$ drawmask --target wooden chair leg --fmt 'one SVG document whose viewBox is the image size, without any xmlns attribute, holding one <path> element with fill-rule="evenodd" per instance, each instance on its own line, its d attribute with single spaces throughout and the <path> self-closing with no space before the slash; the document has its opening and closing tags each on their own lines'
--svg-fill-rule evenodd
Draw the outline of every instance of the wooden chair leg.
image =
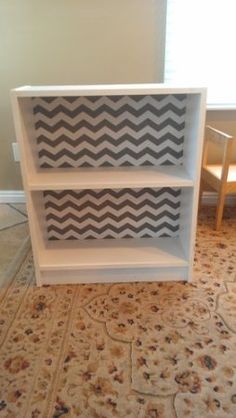
<svg viewBox="0 0 236 418">
<path fill-rule="evenodd" d="M 200 184 L 199 193 L 198 208 L 198 212 L 201 208 L 202 203 L 203 187 L 203 182 L 201 179 Z"/>
<path fill-rule="evenodd" d="M 224 190 L 220 190 L 219 193 L 218 200 L 217 204 L 216 217 L 215 229 L 218 230 L 220 229 L 221 225 L 222 218 L 223 214 L 225 199 L 225 194 Z"/>
</svg>

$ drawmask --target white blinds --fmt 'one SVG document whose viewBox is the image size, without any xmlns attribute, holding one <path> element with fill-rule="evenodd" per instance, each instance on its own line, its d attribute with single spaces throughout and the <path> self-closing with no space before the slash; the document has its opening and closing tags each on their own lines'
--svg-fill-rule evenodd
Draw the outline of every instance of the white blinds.
<svg viewBox="0 0 236 418">
<path fill-rule="evenodd" d="M 207 86 L 208 90 L 208 108 L 236 108 L 236 0 L 167 0 L 167 18 L 165 64 L 165 82 L 189 84 L 190 85 Z"/>
</svg>

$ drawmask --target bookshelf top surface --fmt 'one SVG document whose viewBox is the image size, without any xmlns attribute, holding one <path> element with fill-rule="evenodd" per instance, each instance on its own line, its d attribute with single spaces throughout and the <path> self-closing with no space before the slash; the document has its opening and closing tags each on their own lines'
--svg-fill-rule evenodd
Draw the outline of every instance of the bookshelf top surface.
<svg viewBox="0 0 236 418">
<path fill-rule="evenodd" d="M 180 85 L 160 84 L 153 83 L 151 84 L 129 84 L 87 85 L 77 85 L 43 86 L 24 86 L 10 90 L 12 95 L 18 97 L 31 97 L 63 96 L 94 95 L 121 95 L 156 94 L 199 94 L 206 95 L 206 87 L 192 87 Z"/>
</svg>

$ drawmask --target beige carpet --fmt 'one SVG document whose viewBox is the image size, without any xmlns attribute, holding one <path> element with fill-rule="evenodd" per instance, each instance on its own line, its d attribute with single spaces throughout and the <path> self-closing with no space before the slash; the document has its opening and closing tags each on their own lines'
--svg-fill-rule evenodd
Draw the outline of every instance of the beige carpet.
<svg viewBox="0 0 236 418">
<path fill-rule="evenodd" d="M 5 288 L 1 289 L 1 308 L 0 323 L 1 335 L 0 390 L 0 416 L 8 418 L 70 417 L 103 418 L 115 417 L 142 418 L 236 418 L 236 218 L 235 209 L 227 212 L 221 233 L 215 233 L 212 229 L 213 222 L 212 211 L 205 211 L 200 217 L 194 279 L 191 284 L 167 283 L 59 286 L 35 288 L 32 258 L 30 253 L 25 257 L 20 269 Z"/>
</svg>

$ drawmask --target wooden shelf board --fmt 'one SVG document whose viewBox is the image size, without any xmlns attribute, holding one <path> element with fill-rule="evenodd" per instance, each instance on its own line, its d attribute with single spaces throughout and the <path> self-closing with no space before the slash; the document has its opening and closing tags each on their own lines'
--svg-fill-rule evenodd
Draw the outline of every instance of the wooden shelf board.
<svg viewBox="0 0 236 418">
<path fill-rule="evenodd" d="M 36 190 L 65 190 L 72 189 L 121 188 L 164 187 L 189 187 L 193 186 L 193 182 L 183 166 L 160 166 L 158 167 L 149 167 L 105 168 L 73 169 L 44 169 L 34 173 L 30 173 L 28 177 L 29 189 L 33 191 Z"/>
<path fill-rule="evenodd" d="M 39 265 L 41 270 L 55 270 L 57 269 L 70 270 L 76 269 L 81 270 L 87 269 L 91 270 L 108 269 L 133 268 L 146 267 L 150 268 L 165 267 L 187 267 L 188 264 L 184 256 L 181 244 L 178 238 L 164 238 L 154 239 L 116 239 L 76 241 L 69 240 L 59 241 L 48 241 L 44 250 L 39 253 Z"/>
<path fill-rule="evenodd" d="M 215 177 L 218 179 L 220 179 L 222 174 L 222 165 L 218 164 L 210 164 L 206 166 L 205 165 L 204 169 L 209 172 Z M 231 164 L 229 168 L 227 182 L 231 183 L 236 182 L 236 164 Z"/>
</svg>

